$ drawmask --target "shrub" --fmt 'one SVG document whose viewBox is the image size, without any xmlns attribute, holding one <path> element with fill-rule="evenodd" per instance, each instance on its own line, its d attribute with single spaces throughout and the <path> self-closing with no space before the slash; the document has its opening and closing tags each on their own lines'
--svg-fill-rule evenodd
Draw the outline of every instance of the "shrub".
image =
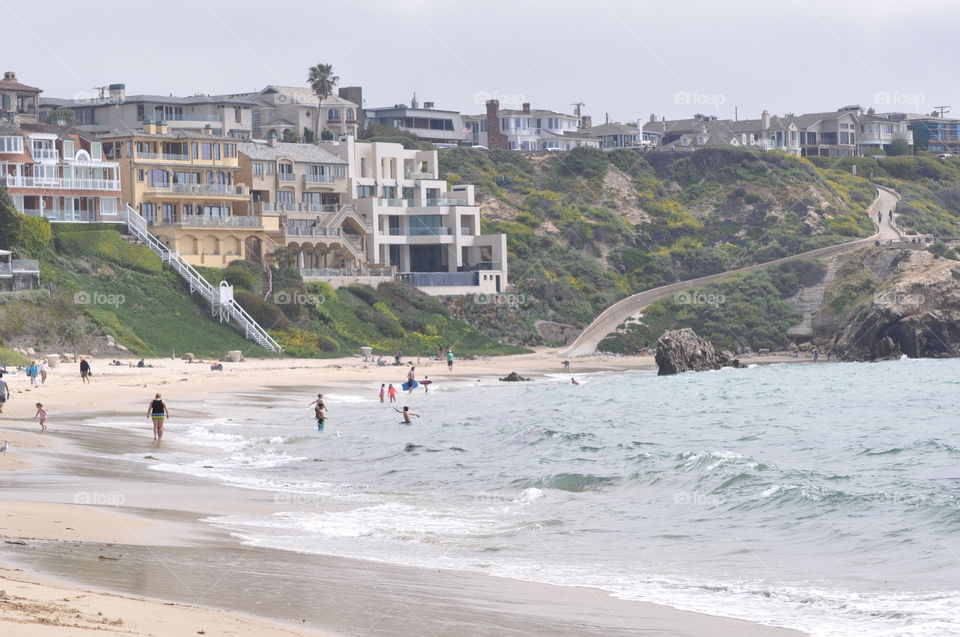
<svg viewBox="0 0 960 637">
<path fill-rule="evenodd" d="M 259 296 L 243 290 L 239 290 L 234 293 L 235 300 L 266 330 L 286 330 L 290 325 L 290 321 L 281 309 L 277 306 L 260 298 Z"/>
<path fill-rule="evenodd" d="M 562 167 L 573 174 L 587 178 L 596 178 L 603 177 L 606 173 L 609 162 L 606 152 L 600 149 L 582 146 L 573 149 L 564 156 L 561 163 Z"/>
</svg>

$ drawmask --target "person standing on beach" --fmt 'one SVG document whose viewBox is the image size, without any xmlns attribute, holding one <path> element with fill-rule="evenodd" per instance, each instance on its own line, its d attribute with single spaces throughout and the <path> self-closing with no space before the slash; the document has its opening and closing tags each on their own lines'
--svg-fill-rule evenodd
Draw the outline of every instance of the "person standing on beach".
<svg viewBox="0 0 960 637">
<path fill-rule="evenodd" d="M 163 426 L 165 418 L 169 418 L 169 413 L 164 401 L 161 398 L 161 394 L 157 393 L 148 408 L 147 417 L 152 420 L 153 426 L 154 440 L 158 441 L 162 440 L 163 432 Z"/>
<path fill-rule="evenodd" d="M 4 373 L 0 372 L 0 417 L 3 413 L 3 407 L 6 402 L 11 396 L 9 388 L 7 384 L 3 379 L 3 374 Z"/>
<path fill-rule="evenodd" d="M 390 403 L 395 403 L 397 394 L 396 388 L 391 384 L 388 387 L 388 394 Z"/>
<path fill-rule="evenodd" d="M 46 431 L 47 428 L 45 424 L 47 417 L 47 413 L 43 407 L 42 403 L 38 402 L 36 404 L 37 411 L 35 417 L 39 419 L 39 423 L 41 427 L 42 432 Z"/>
<path fill-rule="evenodd" d="M 47 360 L 43 359 L 40 365 L 40 373 L 41 385 L 45 384 L 45 383 L 49 369 L 49 364 Z"/>
<path fill-rule="evenodd" d="M 454 362 L 454 354 L 452 349 L 447 349 L 447 359 L 448 371 L 452 371 Z"/>
<path fill-rule="evenodd" d="M 81 358 L 80 365 L 80 372 L 83 383 L 90 383 L 89 377 L 91 370 L 89 362 L 85 358 Z"/>
<path fill-rule="evenodd" d="M 36 361 L 32 361 L 28 367 L 26 373 L 30 381 L 31 386 L 39 386 L 39 368 Z"/>
<path fill-rule="evenodd" d="M 381 387 L 379 393 L 379 399 L 381 403 L 385 403 L 385 384 L 381 384 Z"/>
</svg>

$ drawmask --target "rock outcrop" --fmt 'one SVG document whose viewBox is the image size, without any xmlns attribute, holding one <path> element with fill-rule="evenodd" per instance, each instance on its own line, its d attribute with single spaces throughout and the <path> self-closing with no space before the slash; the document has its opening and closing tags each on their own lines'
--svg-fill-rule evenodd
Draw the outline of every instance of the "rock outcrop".
<svg viewBox="0 0 960 637">
<path fill-rule="evenodd" d="M 504 382 L 510 382 L 529 381 L 532 379 L 525 377 L 521 376 L 515 372 L 512 372 L 503 378 L 498 379 Z"/>
<path fill-rule="evenodd" d="M 859 308 L 835 337 L 833 348 L 840 360 L 870 361 L 896 359 L 904 355 L 913 358 L 939 358 L 960 356 L 960 263 L 921 251 L 911 251 L 896 262 L 896 274 L 881 286 L 867 305 Z"/>
<path fill-rule="evenodd" d="M 670 375 L 690 371 L 700 371 L 715 370 L 725 367 L 741 367 L 740 362 L 729 352 L 716 353 L 712 344 L 699 337 L 692 329 L 685 328 L 678 330 L 672 330 L 664 333 L 658 340 L 655 359 L 658 366 L 658 375 Z"/>
</svg>

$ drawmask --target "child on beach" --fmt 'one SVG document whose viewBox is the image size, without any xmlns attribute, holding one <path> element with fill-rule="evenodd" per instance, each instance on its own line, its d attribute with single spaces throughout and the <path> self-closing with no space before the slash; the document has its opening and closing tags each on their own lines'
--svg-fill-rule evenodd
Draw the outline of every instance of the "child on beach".
<svg viewBox="0 0 960 637">
<path fill-rule="evenodd" d="M 308 406 L 315 406 L 315 416 L 317 421 L 318 431 L 324 431 L 325 413 L 326 408 L 323 399 L 323 394 L 319 393 L 316 400 L 312 401 Z"/>
<path fill-rule="evenodd" d="M 420 417 L 419 415 L 409 411 L 409 406 L 404 406 L 402 411 L 398 409 L 394 408 L 397 413 L 401 413 L 404 419 L 401 424 L 412 424 L 411 416 Z"/>
<path fill-rule="evenodd" d="M 47 428 L 45 424 L 47 417 L 47 413 L 43 407 L 42 403 L 37 402 L 36 404 L 37 412 L 35 417 L 39 419 L 39 423 L 41 427 L 41 432 L 46 431 Z"/>
<path fill-rule="evenodd" d="M 388 394 L 390 403 L 395 403 L 396 401 L 397 391 L 391 383 L 388 387 Z"/>
<path fill-rule="evenodd" d="M 385 384 L 381 384 L 381 387 L 379 393 L 379 399 L 381 403 L 384 403 L 385 399 Z"/>
<path fill-rule="evenodd" d="M 421 385 L 423 385 L 425 393 L 429 393 L 429 386 L 434 382 L 430 380 L 428 376 L 425 376 L 423 380 L 422 382 L 421 380 Z"/>
</svg>

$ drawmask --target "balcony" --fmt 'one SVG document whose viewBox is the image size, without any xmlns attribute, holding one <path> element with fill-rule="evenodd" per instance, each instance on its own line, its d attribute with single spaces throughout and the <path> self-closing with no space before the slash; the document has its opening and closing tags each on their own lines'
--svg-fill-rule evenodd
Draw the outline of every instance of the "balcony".
<svg viewBox="0 0 960 637">
<path fill-rule="evenodd" d="M 64 179 L 53 177 L 13 176 L 0 176 L 0 185 L 10 188 L 35 188 L 81 190 L 94 190 L 115 191 L 120 192 L 120 181 L 107 179 L 78 179 L 68 178 Z"/>
<path fill-rule="evenodd" d="M 394 278 L 396 274 L 394 267 L 361 267 L 359 268 L 301 268 L 300 273 L 302 277 L 332 277 L 336 276 L 345 277 L 377 277 Z"/>
<path fill-rule="evenodd" d="M 404 273 L 399 275 L 402 279 L 417 287 L 445 286 L 446 287 L 479 286 L 479 275 L 475 272 L 415 272 L 411 273 Z"/>
<path fill-rule="evenodd" d="M 341 204 L 305 204 L 285 203 L 263 202 L 257 202 L 255 208 L 259 213 L 271 213 L 275 214 L 287 212 L 298 213 L 334 213 L 340 210 Z"/>
<path fill-rule="evenodd" d="M 331 184 L 335 182 L 333 175 L 325 174 L 308 174 L 310 173 L 304 175 L 303 180 L 304 185 L 306 186 L 318 184 Z"/>
<path fill-rule="evenodd" d="M 292 182 L 296 180 L 296 176 L 292 173 L 278 173 L 277 176 L 279 181 L 284 182 Z"/>
<path fill-rule="evenodd" d="M 167 116 L 163 115 L 158 111 L 157 113 L 149 116 L 145 116 L 139 120 L 142 122 L 148 122 L 190 121 L 211 122 L 220 122 L 221 118 L 217 115 L 197 114 L 176 114 Z"/>
<path fill-rule="evenodd" d="M 407 173 L 405 179 L 410 180 L 436 180 L 437 176 L 431 172 L 414 172 L 412 171 Z"/>
<path fill-rule="evenodd" d="M 286 236 L 307 237 L 341 237 L 343 234 L 340 228 L 315 227 L 288 226 L 285 230 Z"/>
<path fill-rule="evenodd" d="M 195 215 L 181 217 L 171 221 L 166 220 L 154 222 L 152 225 L 165 226 L 192 227 L 231 228 L 239 228 L 262 229 L 262 222 L 259 217 L 247 216 L 239 216 L 219 217 Z"/>
<path fill-rule="evenodd" d="M 31 154 L 34 159 L 40 161 L 57 161 L 59 158 L 59 152 L 55 149 L 31 147 Z"/>
<path fill-rule="evenodd" d="M 429 207 L 454 206 L 466 206 L 466 201 L 458 199 L 435 198 L 425 200 L 425 205 Z"/>
<path fill-rule="evenodd" d="M 189 161 L 191 156 L 185 154 L 162 153 L 162 159 L 172 161 Z"/>
<path fill-rule="evenodd" d="M 147 191 L 154 192 L 168 193 L 180 195 L 198 195 L 227 196 L 234 197 L 239 196 L 244 197 L 248 194 L 246 186 L 214 184 L 152 184 L 147 187 Z"/>
<path fill-rule="evenodd" d="M 466 265 L 458 267 L 458 272 L 494 271 L 499 271 L 503 270 L 501 262 L 483 261 L 470 265 Z"/>
<path fill-rule="evenodd" d="M 399 228 L 389 228 L 388 234 L 392 236 L 438 236 L 451 235 L 452 233 L 450 227 L 422 227 L 420 228 L 410 228 L 406 230 Z"/>
<path fill-rule="evenodd" d="M 77 211 L 53 209 L 22 209 L 20 213 L 30 216 L 44 218 L 52 222 L 97 222 L 96 214 L 92 211 Z"/>
</svg>

